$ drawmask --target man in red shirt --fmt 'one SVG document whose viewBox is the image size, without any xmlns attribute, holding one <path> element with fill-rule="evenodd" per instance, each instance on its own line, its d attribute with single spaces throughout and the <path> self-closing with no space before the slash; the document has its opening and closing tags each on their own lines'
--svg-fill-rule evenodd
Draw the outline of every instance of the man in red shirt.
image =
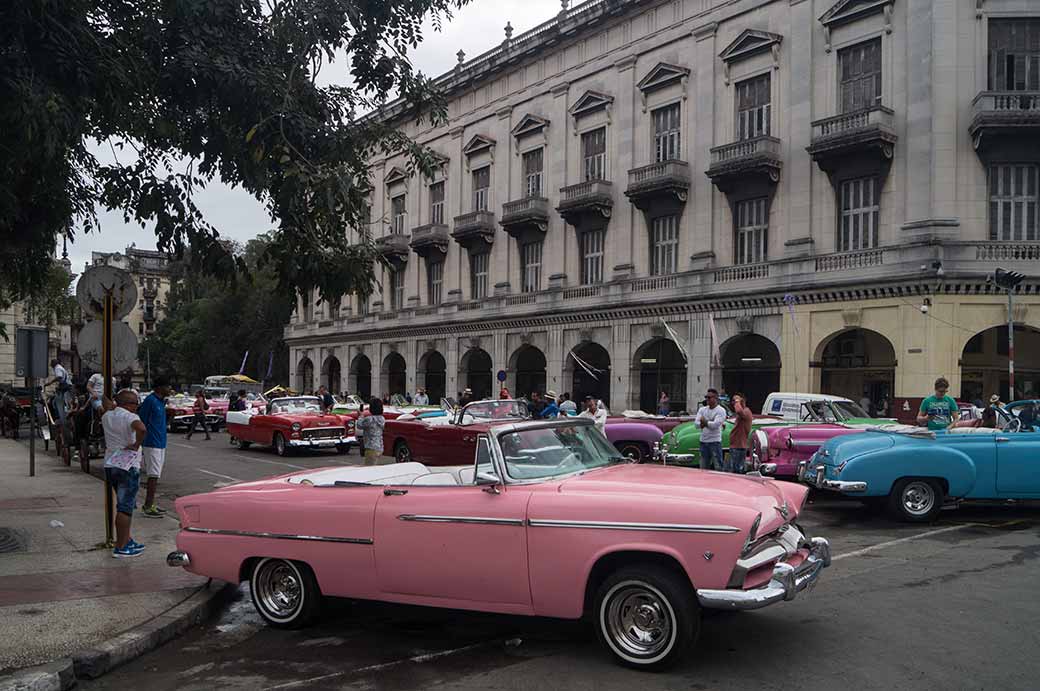
<svg viewBox="0 0 1040 691">
<path fill-rule="evenodd" d="M 750 408 L 746 404 L 746 399 L 743 393 L 737 393 L 732 398 L 736 421 L 734 428 L 730 431 L 729 460 L 727 470 L 734 473 L 741 474 L 745 473 L 745 463 L 748 451 L 749 436 L 753 419 L 753 415 Z"/>
</svg>

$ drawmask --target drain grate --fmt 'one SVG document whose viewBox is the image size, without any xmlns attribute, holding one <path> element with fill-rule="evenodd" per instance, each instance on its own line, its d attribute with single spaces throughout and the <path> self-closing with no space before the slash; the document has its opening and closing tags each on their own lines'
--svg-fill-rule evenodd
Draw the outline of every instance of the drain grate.
<svg viewBox="0 0 1040 691">
<path fill-rule="evenodd" d="M 0 527 L 0 553 L 11 553 L 25 550 L 27 545 L 27 540 L 22 532 L 11 528 Z"/>
</svg>

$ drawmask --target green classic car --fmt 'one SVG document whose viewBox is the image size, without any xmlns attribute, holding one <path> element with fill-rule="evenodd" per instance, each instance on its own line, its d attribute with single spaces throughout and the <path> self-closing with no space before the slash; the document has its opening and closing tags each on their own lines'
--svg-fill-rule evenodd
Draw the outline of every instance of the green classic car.
<svg viewBox="0 0 1040 691">
<path fill-rule="evenodd" d="M 850 401 L 812 400 L 803 403 L 798 421 L 771 416 L 756 416 L 751 427 L 752 434 L 756 429 L 768 426 L 782 426 L 806 423 L 824 423 L 841 424 L 849 426 L 864 425 L 875 425 L 895 421 L 891 419 L 872 418 L 857 404 Z M 700 439 L 701 429 L 696 422 L 692 421 L 680 425 L 664 435 L 661 441 L 662 448 L 666 450 L 665 455 L 667 463 L 699 467 L 700 463 Z M 722 435 L 722 443 L 724 455 L 728 451 L 730 433 L 734 426 L 732 417 L 725 422 Z"/>
</svg>

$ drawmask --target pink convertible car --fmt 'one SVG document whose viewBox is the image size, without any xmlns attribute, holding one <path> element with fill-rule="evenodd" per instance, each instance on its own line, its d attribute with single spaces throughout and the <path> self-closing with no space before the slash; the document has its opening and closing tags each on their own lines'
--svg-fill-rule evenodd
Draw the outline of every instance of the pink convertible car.
<svg viewBox="0 0 1040 691">
<path fill-rule="evenodd" d="M 663 667 L 688 653 L 699 631 L 701 609 L 754 609 L 791 599 L 814 582 L 831 558 L 826 539 L 808 536 L 796 523 L 808 488 L 771 479 L 626 462 L 588 419 L 505 423 L 479 432 L 474 459 L 465 465 L 430 468 L 418 462 L 305 471 L 177 499 L 181 530 L 168 564 L 230 582 L 248 581 L 256 610 L 272 627 L 303 627 L 320 612 L 322 597 L 341 597 L 532 616 L 579 618 L 588 612 L 605 647 L 622 663 L 643 670 Z"/>
</svg>

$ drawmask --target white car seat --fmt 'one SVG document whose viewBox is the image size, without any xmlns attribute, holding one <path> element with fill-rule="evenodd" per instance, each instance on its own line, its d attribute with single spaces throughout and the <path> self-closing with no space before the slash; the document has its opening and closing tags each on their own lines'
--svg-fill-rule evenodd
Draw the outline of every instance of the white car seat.
<svg viewBox="0 0 1040 691">
<path fill-rule="evenodd" d="M 458 482 L 454 474 L 447 472 L 433 472 L 426 475 L 422 475 L 415 478 L 412 483 L 413 486 L 458 486 Z"/>
</svg>

